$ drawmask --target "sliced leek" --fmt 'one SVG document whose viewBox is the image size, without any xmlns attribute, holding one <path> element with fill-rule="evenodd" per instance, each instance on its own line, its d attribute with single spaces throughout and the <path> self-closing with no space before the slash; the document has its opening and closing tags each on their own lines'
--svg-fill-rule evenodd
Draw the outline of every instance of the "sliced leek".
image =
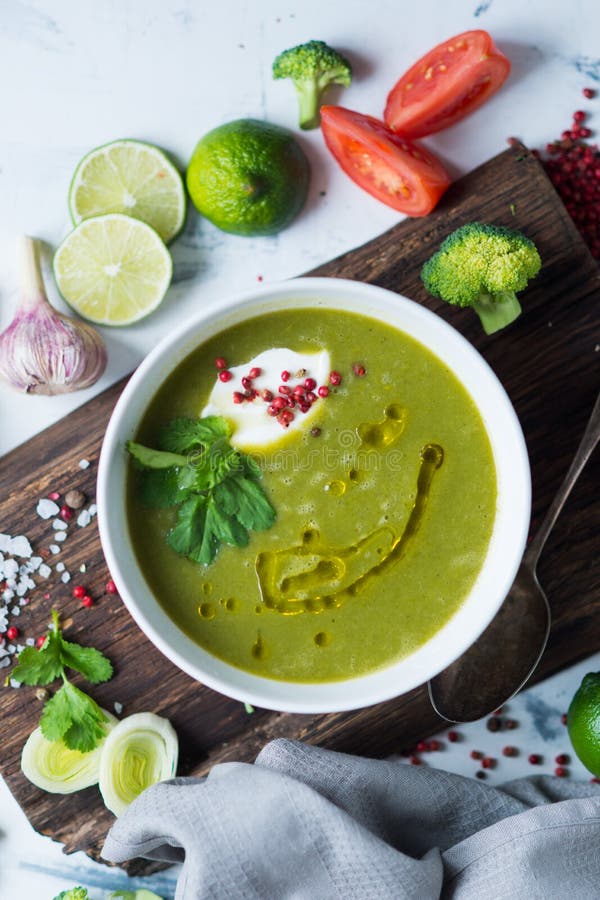
<svg viewBox="0 0 600 900">
<path fill-rule="evenodd" d="M 58 794 L 68 794 L 88 787 L 97 783 L 99 779 L 100 763 L 103 748 L 106 738 L 92 751 L 85 753 L 67 748 L 62 741 L 49 741 L 43 736 L 40 726 L 31 733 L 22 750 L 21 767 L 24 774 L 34 785 L 47 792 Z M 104 709 L 103 711 L 108 721 L 104 726 L 107 733 L 116 725 L 118 720 Z"/>
<path fill-rule="evenodd" d="M 99 786 L 105 805 L 117 816 L 121 815 L 131 802 L 146 788 L 160 781 L 173 777 L 176 771 L 178 759 L 178 741 L 176 733 L 168 720 L 151 713 L 138 713 L 124 719 L 115 726 L 104 743 L 100 763 Z"/>
</svg>

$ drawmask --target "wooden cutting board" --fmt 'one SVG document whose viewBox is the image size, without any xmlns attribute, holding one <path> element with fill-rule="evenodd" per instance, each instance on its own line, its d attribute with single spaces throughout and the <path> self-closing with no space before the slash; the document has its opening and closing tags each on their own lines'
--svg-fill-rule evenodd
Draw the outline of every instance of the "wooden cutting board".
<svg viewBox="0 0 600 900">
<path fill-rule="evenodd" d="M 539 163 L 523 148 L 510 148 L 454 184 L 434 213 L 423 219 L 406 220 L 374 240 L 316 269 L 311 274 L 364 280 L 400 292 L 434 310 L 464 334 L 482 353 L 507 389 L 523 427 L 531 460 L 533 483 L 533 528 L 539 523 L 570 462 L 596 397 L 600 356 L 599 271 Z M 116 666 L 113 680 L 90 690 L 100 704 L 111 710 L 115 701 L 123 705 L 123 715 L 146 709 L 171 718 L 181 742 L 180 774 L 204 774 L 216 761 L 252 760 L 267 740 L 284 735 L 342 751 L 377 757 L 400 751 L 439 729 L 443 723 L 432 711 L 424 687 L 376 707 L 332 715 L 290 715 L 258 710 L 249 716 L 242 705 L 203 687 L 178 670 L 147 641 L 116 596 L 103 593 L 107 575 L 95 525 L 72 529 L 59 557 L 74 575 L 70 586 L 55 582 L 34 591 L 18 622 L 23 638 L 44 633 L 52 606 L 69 622 L 68 637 L 104 650 Z M 453 309 L 427 295 L 418 277 L 423 262 L 451 230 L 473 219 L 521 228 L 537 243 L 545 267 L 523 298 L 524 315 L 503 333 L 486 338 L 474 312 Z M 599 476 L 597 455 L 587 466 L 549 541 L 538 572 L 552 604 L 554 621 L 549 644 L 536 678 L 542 678 L 600 648 Z M 29 535 L 36 552 L 49 546 L 49 526 L 35 515 L 37 500 L 51 492 L 80 488 L 93 499 L 97 460 L 106 423 L 125 382 L 120 382 L 5 457 L 0 468 L 1 532 Z M 19 763 L 21 749 L 42 708 L 33 688 L 0 688 L 2 723 L 0 771 L 35 829 L 64 843 L 67 853 L 81 848 L 96 859 L 114 817 L 104 808 L 96 787 L 65 797 L 41 793 L 22 776 Z M 71 596 L 71 586 L 79 580 L 88 586 L 97 603 L 89 611 Z M 150 871 L 149 863 L 134 860 L 128 871 Z M 77 466 L 83 457 L 92 463 L 85 472 Z M 88 566 L 85 575 L 78 574 L 80 564 Z"/>
</svg>

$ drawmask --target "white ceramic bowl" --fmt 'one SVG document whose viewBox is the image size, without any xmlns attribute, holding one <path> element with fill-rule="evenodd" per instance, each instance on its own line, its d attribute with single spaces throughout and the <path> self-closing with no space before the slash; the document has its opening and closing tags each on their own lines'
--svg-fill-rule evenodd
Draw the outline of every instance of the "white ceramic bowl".
<svg viewBox="0 0 600 900">
<path fill-rule="evenodd" d="M 177 666 L 197 680 L 234 699 L 271 709 L 304 713 L 329 712 L 359 708 L 392 698 L 420 685 L 458 658 L 486 628 L 509 590 L 523 554 L 530 517 L 530 474 L 526 448 L 518 419 L 501 384 L 478 352 L 456 331 L 436 315 L 412 301 L 381 288 L 342 279 L 304 278 L 262 287 L 224 301 L 208 309 L 164 339 L 141 364 L 122 393 L 108 425 L 100 460 L 98 482 L 98 516 L 101 540 L 110 572 L 130 613 L 144 633 Z M 323 307 L 357 312 L 386 322 L 411 335 L 437 355 L 463 383 L 480 411 L 491 441 L 497 473 L 498 495 L 495 523 L 486 559 L 473 587 L 459 610 L 426 644 L 402 660 L 370 674 L 339 682 L 304 684 L 272 680 L 242 671 L 211 655 L 186 636 L 167 615 L 153 595 L 138 566 L 128 531 L 125 496 L 126 463 L 125 442 L 134 437 L 147 406 L 164 380 L 189 353 L 208 338 L 243 319 L 282 308 Z"/>
</svg>

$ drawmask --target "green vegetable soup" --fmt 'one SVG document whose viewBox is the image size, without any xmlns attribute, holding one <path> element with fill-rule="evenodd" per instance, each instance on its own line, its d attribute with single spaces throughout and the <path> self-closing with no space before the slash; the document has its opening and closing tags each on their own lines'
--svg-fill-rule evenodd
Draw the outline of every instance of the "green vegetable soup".
<svg viewBox="0 0 600 900">
<path fill-rule="evenodd" d="M 177 553 L 167 542 L 177 520 L 177 508 L 153 508 L 142 503 L 140 471 L 131 462 L 128 483 L 129 529 L 139 564 L 156 599 L 182 631 L 211 653 L 237 667 L 266 677 L 301 682 L 335 681 L 368 673 L 411 654 L 437 632 L 461 605 L 482 566 L 493 527 L 496 504 L 496 477 L 492 451 L 482 420 L 468 393 L 443 363 L 411 337 L 374 319 L 340 311 L 294 309 L 261 315 L 220 333 L 189 355 L 168 378 L 150 404 L 135 440 L 154 448 L 161 430 L 176 417 L 198 418 L 215 384 L 215 358 L 222 357 L 238 367 L 267 349 L 281 347 L 304 353 L 328 350 L 332 368 L 342 375 L 341 383 L 316 401 L 314 413 L 303 429 L 278 435 L 275 443 L 248 451 L 263 472 L 259 483 L 276 515 L 272 526 L 250 532 L 247 546 L 220 545 L 213 562 L 205 566 Z M 367 371 L 356 375 L 357 362 Z"/>
</svg>

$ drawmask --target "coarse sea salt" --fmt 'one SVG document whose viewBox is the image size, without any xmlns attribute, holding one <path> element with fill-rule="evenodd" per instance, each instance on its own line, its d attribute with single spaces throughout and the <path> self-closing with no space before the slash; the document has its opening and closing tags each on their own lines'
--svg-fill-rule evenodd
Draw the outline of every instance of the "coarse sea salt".
<svg viewBox="0 0 600 900">
<path fill-rule="evenodd" d="M 86 459 L 81 459 L 78 464 L 79 468 L 83 470 L 87 469 L 90 465 L 90 462 Z"/>
<path fill-rule="evenodd" d="M 119 702 L 115 701 L 113 705 L 116 715 L 120 715 L 123 709 L 123 705 Z"/>
<path fill-rule="evenodd" d="M 61 542 L 65 541 L 67 537 L 67 533 L 64 531 L 60 531 L 55 534 L 55 539 L 57 542 Z"/>
<path fill-rule="evenodd" d="M 59 545 L 55 544 L 51 544 L 49 547 L 50 552 L 55 555 L 59 553 L 61 549 Z"/>
<path fill-rule="evenodd" d="M 61 579 L 61 581 L 66 584 L 70 581 L 71 577 L 70 572 L 66 571 L 62 574 Z"/>
<path fill-rule="evenodd" d="M 43 563 L 39 566 L 38 573 L 41 578 L 45 579 L 49 577 L 52 570 L 47 564 Z"/>
<path fill-rule="evenodd" d="M 6 559 L 3 564 L 3 574 L 6 579 L 12 578 L 18 574 L 19 570 L 19 566 L 16 560 L 12 559 Z"/>
<path fill-rule="evenodd" d="M 82 510 L 77 519 L 77 525 L 80 527 L 85 527 L 90 524 L 91 520 L 91 516 L 89 510 Z"/>
<path fill-rule="evenodd" d="M 36 509 L 37 514 L 43 519 L 49 519 L 55 516 L 57 516 L 60 510 L 59 506 L 53 501 L 47 498 L 41 498 L 38 503 Z"/>
<path fill-rule="evenodd" d="M 30 544 L 27 538 L 20 534 L 19 536 L 13 537 L 10 542 L 9 551 L 12 555 L 22 558 L 27 558 L 31 557 L 33 552 Z"/>
<path fill-rule="evenodd" d="M 26 565 L 28 571 L 33 572 L 37 571 L 43 562 L 43 558 L 39 556 L 32 556 L 28 561 Z"/>
<path fill-rule="evenodd" d="M 11 540 L 11 536 L 4 533 L 0 533 L 0 551 L 4 553 L 8 553 L 9 551 Z"/>
<path fill-rule="evenodd" d="M 65 565 L 63 562 L 59 562 L 55 567 L 55 571 L 59 572 L 59 573 L 64 571 L 65 569 Z"/>
<path fill-rule="evenodd" d="M 10 611 L 11 615 L 14 616 L 19 616 L 21 611 L 19 606 L 14 606 Z"/>
<path fill-rule="evenodd" d="M 55 530 L 59 530 L 61 531 L 67 529 L 67 523 L 61 519 L 54 519 L 52 523 L 52 528 Z"/>
<path fill-rule="evenodd" d="M 93 503 L 89 506 L 89 512 L 92 517 L 96 515 L 97 511 L 97 505 Z"/>
</svg>

